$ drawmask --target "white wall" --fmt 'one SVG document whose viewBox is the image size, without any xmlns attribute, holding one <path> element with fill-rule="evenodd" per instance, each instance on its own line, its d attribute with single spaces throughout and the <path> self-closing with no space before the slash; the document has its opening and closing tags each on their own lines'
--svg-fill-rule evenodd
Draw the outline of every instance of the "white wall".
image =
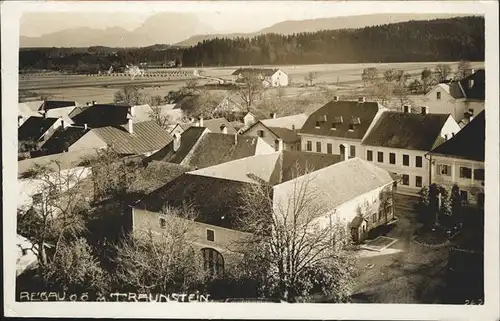
<svg viewBox="0 0 500 321">
<path fill-rule="evenodd" d="M 82 149 L 93 149 L 106 148 L 107 144 L 96 134 L 91 131 L 89 131 L 68 148 L 68 151 L 74 151 Z"/>
<path fill-rule="evenodd" d="M 260 155 L 274 153 L 275 151 L 274 144 L 273 142 L 273 146 L 271 146 L 259 137 L 257 137 L 257 144 L 255 152 L 255 155 Z"/>
<path fill-rule="evenodd" d="M 335 137 L 321 136 L 316 136 L 305 134 L 299 134 L 301 137 L 301 145 L 302 151 L 307 151 L 307 140 L 312 142 L 312 152 L 317 152 L 316 145 L 317 141 L 321 143 L 321 153 L 327 153 L 327 144 L 330 143 L 332 144 L 332 153 L 338 155 L 340 154 L 340 145 L 345 144 L 355 146 L 356 152 L 356 157 L 363 157 L 364 148 L 361 144 L 361 140 L 357 140 L 346 138 Z"/>
<path fill-rule="evenodd" d="M 264 136 L 260 139 L 263 141 L 275 150 L 275 140 L 279 139 L 279 137 L 277 136 L 265 126 L 262 123 L 258 122 L 243 134 L 243 136 L 259 137 L 258 136 L 258 131 L 261 130 L 264 132 Z M 297 150 L 297 147 L 301 148 L 300 147 L 300 141 L 298 141 L 297 144 L 289 144 L 285 143 L 283 144 L 284 150 Z"/>
<path fill-rule="evenodd" d="M 273 87 L 288 86 L 288 75 L 282 71 L 280 70 L 279 70 L 274 74 L 272 75 L 271 80 L 271 86 Z"/>
</svg>

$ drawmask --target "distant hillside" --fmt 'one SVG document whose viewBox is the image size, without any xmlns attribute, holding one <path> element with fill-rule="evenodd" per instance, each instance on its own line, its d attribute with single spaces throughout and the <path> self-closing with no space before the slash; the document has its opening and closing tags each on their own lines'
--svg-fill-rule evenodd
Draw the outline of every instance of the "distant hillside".
<svg viewBox="0 0 500 321">
<path fill-rule="evenodd" d="M 462 15 L 444 14 L 372 14 L 370 15 L 364 15 L 314 19 L 295 21 L 288 21 L 280 22 L 269 27 L 253 33 L 216 34 L 195 35 L 187 39 L 176 44 L 178 46 L 193 46 L 200 42 L 217 38 L 224 38 L 233 39 L 239 37 L 252 37 L 269 33 L 274 33 L 284 35 L 289 35 L 306 32 L 314 32 L 326 30 L 353 29 L 386 24 L 402 22 L 413 20 L 429 20 L 441 18 L 442 19 L 461 16 Z"/>
<path fill-rule="evenodd" d="M 85 47 L 96 46 L 119 47 L 140 47 L 149 46 L 155 44 L 170 44 L 178 42 L 195 34 L 212 31 L 210 27 L 200 22 L 195 15 L 186 13 L 160 13 L 150 17 L 139 27 L 131 31 L 117 27 L 103 29 L 87 28 L 72 28 L 48 34 L 38 37 L 32 37 L 20 36 L 20 47 Z"/>
<path fill-rule="evenodd" d="M 366 27 L 357 29 L 329 30 L 291 35 L 265 34 L 251 38 L 219 39 L 206 40 L 192 47 L 184 48 L 157 45 L 139 48 L 120 49 L 111 53 L 109 48 L 90 48 L 83 52 L 79 49 L 67 49 L 49 48 L 20 50 L 19 63 L 20 69 L 25 71 L 45 69 L 54 70 L 74 70 L 81 72 L 109 69 L 111 65 L 116 67 L 139 63 L 160 64 L 174 60 L 182 62 L 183 66 L 226 66 L 304 64 L 341 63 L 373 63 L 455 61 L 461 60 L 484 61 L 485 37 L 484 17 L 461 17 L 426 21 L 413 21 Z"/>
</svg>

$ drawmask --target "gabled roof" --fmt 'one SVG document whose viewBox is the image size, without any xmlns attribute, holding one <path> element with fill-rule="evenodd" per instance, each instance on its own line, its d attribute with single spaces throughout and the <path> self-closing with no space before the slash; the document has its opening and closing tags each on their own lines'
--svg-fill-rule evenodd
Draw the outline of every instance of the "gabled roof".
<svg viewBox="0 0 500 321">
<path fill-rule="evenodd" d="M 241 193 L 248 184 L 243 182 L 228 180 L 205 176 L 193 175 L 186 173 L 147 195 L 133 207 L 153 212 L 161 212 L 165 206 L 179 207 L 185 204 L 191 205 L 199 214 L 195 221 L 227 228 L 237 228 L 238 224 L 238 216 L 241 215 L 241 209 L 244 203 L 241 197 Z"/>
<path fill-rule="evenodd" d="M 42 149 L 47 151 L 50 153 L 61 153 L 68 149 L 72 145 L 79 139 L 91 129 L 85 129 L 81 127 L 67 127 L 65 128 L 59 127 L 54 133 L 41 147 Z"/>
<path fill-rule="evenodd" d="M 237 134 L 230 135 L 232 134 L 213 133 L 209 132 L 202 136 L 201 140 L 195 147 L 190 155 L 184 160 L 183 164 L 197 168 L 203 168 L 242 158 L 255 155 L 258 140 L 257 137 L 237 136 Z"/>
<path fill-rule="evenodd" d="M 51 118 L 35 117 L 31 116 L 18 128 L 18 141 L 38 141 L 54 124 L 59 118 Z"/>
<path fill-rule="evenodd" d="M 204 127 L 190 127 L 185 131 L 181 134 L 180 141 L 180 145 L 178 150 L 174 152 L 173 147 L 174 142 L 172 141 L 164 146 L 159 150 L 145 159 L 146 162 L 155 161 L 160 161 L 176 163 L 178 164 L 182 162 L 186 156 L 200 138 L 207 128 Z"/>
<path fill-rule="evenodd" d="M 95 151 L 86 149 L 63 153 L 50 155 L 18 161 L 18 174 L 20 175 L 29 171 L 33 169 L 37 166 L 49 166 L 54 169 L 57 169 L 57 166 L 54 166 L 54 162 L 59 162 L 62 170 L 67 169 L 74 168 L 82 165 L 86 161 L 89 156 L 94 155 Z"/>
<path fill-rule="evenodd" d="M 107 145 L 111 145 L 116 152 L 120 154 L 139 154 L 159 150 L 173 140 L 172 136 L 153 121 L 147 121 L 133 124 L 133 132 L 132 134 L 128 132 L 122 127 L 116 126 L 109 126 L 92 129 L 91 131 L 101 138 Z"/>
<path fill-rule="evenodd" d="M 300 141 L 300 137 L 296 132 L 286 128 L 274 127 L 266 127 L 272 132 L 280 139 L 282 139 L 284 143 L 293 143 L 299 141 Z"/>
<path fill-rule="evenodd" d="M 238 69 L 232 73 L 232 75 L 249 74 L 259 75 L 266 76 L 271 76 L 275 74 L 279 69 L 261 68 L 240 68 Z"/>
<path fill-rule="evenodd" d="M 227 128 L 227 134 L 234 134 L 238 132 L 236 130 L 227 119 L 223 118 L 216 118 L 214 119 L 209 119 L 203 120 L 203 126 L 209 129 L 211 132 L 216 133 L 221 133 L 223 125 Z"/>
<path fill-rule="evenodd" d="M 485 111 L 483 110 L 468 124 L 451 138 L 431 151 L 434 154 L 438 154 L 453 157 L 461 158 L 478 161 L 484 161 L 485 155 Z"/>
<path fill-rule="evenodd" d="M 272 185 L 275 185 L 292 179 L 302 174 L 306 171 L 311 171 L 318 170 L 336 163 L 340 161 L 340 155 L 312 153 L 293 151 L 282 151 L 264 155 L 256 155 L 193 171 L 189 174 L 214 177 L 251 183 L 255 183 L 260 179 Z M 256 181 L 255 177 L 259 178 Z"/>
<path fill-rule="evenodd" d="M 305 134 L 358 139 L 362 139 L 367 131 L 379 110 L 379 104 L 375 102 L 366 102 L 362 103 L 355 101 L 331 101 L 311 114 L 307 119 L 299 132 Z M 349 130 L 353 120 L 359 120 L 359 124 L 355 125 L 352 131 Z M 332 123 L 336 123 L 336 130 L 332 130 Z M 319 128 L 316 126 L 319 121 Z"/>
<path fill-rule="evenodd" d="M 47 110 L 55 109 L 59 108 L 70 107 L 74 107 L 78 105 L 79 104 L 75 101 L 61 101 L 49 100 L 45 100 L 41 108 Z"/>
<path fill-rule="evenodd" d="M 70 113 L 69 117 L 73 120 L 75 124 L 82 125 L 87 124 L 91 128 L 96 128 L 108 126 L 119 126 L 127 123 L 128 119 L 129 111 L 130 106 L 125 104 L 94 104 L 96 105 L 89 106 L 77 107 L 74 111 Z"/>
<path fill-rule="evenodd" d="M 18 103 L 18 110 L 20 115 L 30 115 L 34 112 L 38 111 L 40 109 L 44 102 L 40 100 L 38 101 L 33 101 L 23 102 Z"/>
<path fill-rule="evenodd" d="M 425 114 L 407 113 L 391 111 L 384 111 L 363 142 L 363 144 L 367 145 L 384 147 L 405 149 L 425 151 L 430 151 L 433 147 L 440 134 L 443 127 L 446 122 L 451 116 L 448 114 Z"/>
<path fill-rule="evenodd" d="M 286 201 L 295 188 L 301 184 L 308 184 L 304 186 L 309 192 L 313 194 L 311 201 L 317 203 L 318 207 L 324 209 L 324 212 L 318 214 L 320 215 L 341 205 L 359 196 L 394 182 L 394 179 L 390 173 L 370 162 L 357 158 L 352 158 L 299 177 L 275 186 L 274 187 L 275 204 L 279 204 Z"/>
<path fill-rule="evenodd" d="M 479 69 L 473 74 L 461 80 L 460 83 L 465 93 L 465 98 L 472 99 L 485 100 L 485 69 Z M 469 88 L 469 81 L 473 80 L 472 87 Z"/>
<path fill-rule="evenodd" d="M 260 120 L 262 123 L 268 127 L 276 127 L 287 128 L 291 130 L 295 129 L 297 130 L 301 129 L 304 124 L 308 118 L 307 114 L 302 113 L 302 114 L 293 115 L 275 118 L 264 119 Z"/>
</svg>

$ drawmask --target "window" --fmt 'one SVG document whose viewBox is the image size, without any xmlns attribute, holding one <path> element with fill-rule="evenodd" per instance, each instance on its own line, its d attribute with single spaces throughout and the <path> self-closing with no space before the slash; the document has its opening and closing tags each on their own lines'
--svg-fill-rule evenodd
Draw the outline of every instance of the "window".
<svg viewBox="0 0 500 321">
<path fill-rule="evenodd" d="M 420 176 L 416 176 L 415 181 L 415 186 L 418 187 L 422 187 L 422 177 Z"/>
<path fill-rule="evenodd" d="M 331 125 L 331 130 L 336 130 L 337 128 L 337 124 L 333 122 Z"/>
<path fill-rule="evenodd" d="M 438 166 L 439 174 L 443 175 L 444 176 L 451 176 L 451 166 L 449 165 L 443 164 L 439 164 Z"/>
<path fill-rule="evenodd" d="M 474 172 L 474 180 L 484 181 L 484 169 L 475 169 Z"/>
<path fill-rule="evenodd" d="M 462 197 L 462 202 L 467 203 L 468 201 L 468 192 L 464 190 L 461 190 L 460 193 L 461 199 Z"/>
<path fill-rule="evenodd" d="M 379 221 L 382 220 L 383 216 L 383 211 L 381 210 L 379 210 L 378 215 L 378 219 Z"/>
<path fill-rule="evenodd" d="M 159 219 L 160 223 L 160 227 L 164 229 L 166 228 L 167 224 L 166 220 L 165 218 L 161 218 Z"/>
<path fill-rule="evenodd" d="M 207 229 L 206 232 L 207 240 L 210 241 L 214 242 L 215 240 L 215 234 L 214 230 Z"/>
<path fill-rule="evenodd" d="M 311 141 L 307 141 L 306 146 L 306 150 L 308 151 L 312 151 L 312 143 Z"/>
<path fill-rule="evenodd" d="M 405 154 L 403 154 L 403 166 L 409 166 L 409 155 Z"/>
<path fill-rule="evenodd" d="M 415 159 L 415 166 L 419 168 L 423 167 L 422 166 L 422 156 L 416 156 Z"/>
<path fill-rule="evenodd" d="M 472 176 L 472 172 L 471 168 L 465 167 L 460 167 L 460 178 L 471 178 Z"/>
<path fill-rule="evenodd" d="M 327 152 L 328 154 L 332 154 L 333 152 L 332 148 L 332 144 L 331 143 L 327 143 Z"/>
<path fill-rule="evenodd" d="M 349 131 L 354 131 L 355 127 L 355 125 L 351 123 L 350 125 L 349 123 Z"/>
<path fill-rule="evenodd" d="M 321 153 L 321 142 L 316 142 L 316 152 Z"/>
<path fill-rule="evenodd" d="M 279 151 L 279 140 L 275 140 L 274 145 L 275 143 L 275 151 Z"/>
<path fill-rule="evenodd" d="M 351 158 L 356 157 L 356 147 L 352 145 L 350 147 L 350 156 Z"/>
<path fill-rule="evenodd" d="M 383 152 L 378 152 L 377 155 L 377 160 L 379 163 L 383 163 Z"/>
<path fill-rule="evenodd" d="M 296 147 L 297 151 L 300 151 L 301 150 L 301 146 L 300 143 L 297 143 Z"/>
<path fill-rule="evenodd" d="M 403 174 L 402 177 L 402 185 L 409 186 L 409 175 Z"/>
<path fill-rule="evenodd" d="M 320 121 L 316 121 L 315 127 L 318 128 L 320 128 Z"/>
<path fill-rule="evenodd" d="M 436 99 L 439 100 L 441 99 L 441 92 L 437 92 L 436 95 Z"/>
<path fill-rule="evenodd" d="M 215 249 L 209 248 L 203 248 L 202 251 L 201 249 L 204 263 L 204 269 L 210 273 L 212 275 L 220 275 L 224 273 L 224 259 L 222 255 L 217 251 Z"/>
<path fill-rule="evenodd" d="M 396 154 L 394 153 L 390 153 L 389 156 L 389 163 L 392 164 L 396 164 Z"/>
<path fill-rule="evenodd" d="M 369 161 L 373 161 L 373 151 L 369 150 L 367 150 L 367 160 Z"/>
<path fill-rule="evenodd" d="M 264 131 L 262 130 L 258 130 L 257 133 L 258 137 L 262 137 L 260 138 L 264 137 Z"/>
<path fill-rule="evenodd" d="M 372 222 L 375 223 L 377 222 L 377 213 L 373 213 L 372 216 Z"/>
</svg>

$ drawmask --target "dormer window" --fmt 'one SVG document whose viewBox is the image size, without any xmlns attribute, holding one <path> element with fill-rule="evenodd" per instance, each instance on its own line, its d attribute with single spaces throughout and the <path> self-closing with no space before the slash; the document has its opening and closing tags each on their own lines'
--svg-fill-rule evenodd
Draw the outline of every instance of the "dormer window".
<svg viewBox="0 0 500 321">
<path fill-rule="evenodd" d="M 331 130 L 336 130 L 337 129 L 337 125 L 334 121 L 331 125 Z"/>
<path fill-rule="evenodd" d="M 320 121 L 316 121 L 315 127 L 318 128 L 320 128 Z"/>
<path fill-rule="evenodd" d="M 355 125 L 351 123 L 350 125 L 349 123 L 349 131 L 352 131 L 350 132 L 354 131 L 355 126 L 353 126 Z"/>
<path fill-rule="evenodd" d="M 437 91 L 439 92 L 436 92 L 436 99 L 439 100 L 441 99 L 441 92 Z"/>
<path fill-rule="evenodd" d="M 468 82 L 468 88 L 471 89 L 474 85 L 474 80 L 473 79 L 469 79 Z"/>
<path fill-rule="evenodd" d="M 332 130 L 336 130 L 338 125 L 342 124 L 343 123 L 343 119 L 342 116 L 336 116 L 338 117 L 334 117 L 333 120 L 331 128 Z"/>
<path fill-rule="evenodd" d="M 262 130 L 258 130 L 257 133 L 258 137 L 259 137 L 263 138 L 264 136 L 264 131 Z"/>
</svg>

